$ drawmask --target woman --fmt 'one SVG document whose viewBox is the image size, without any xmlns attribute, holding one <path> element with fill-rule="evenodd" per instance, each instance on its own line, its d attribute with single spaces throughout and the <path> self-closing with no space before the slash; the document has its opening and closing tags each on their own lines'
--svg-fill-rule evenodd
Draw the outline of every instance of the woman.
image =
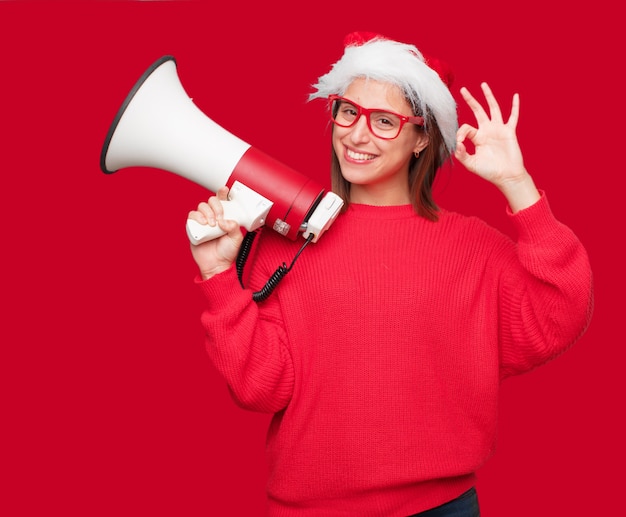
<svg viewBox="0 0 626 517">
<path fill-rule="evenodd" d="M 227 235 L 191 249 L 201 273 L 197 281 L 208 302 L 201 319 L 207 334 L 207 350 L 241 407 L 274 413 L 266 444 L 269 465 L 268 516 L 479 516 L 474 474 L 492 454 L 495 442 L 498 387 L 503 378 L 533 369 L 565 351 L 587 328 L 592 308 L 592 280 L 587 254 L 575 235 L 552 216 L 545 193 L 538 191 L 524 164 L 515 133 L 519 108 L 518 95 L 513 98 L 511 115 L 506 122 L 488 85 L 481 85 L 490 113 L 463 87 L 460 94 L 476 116 L 477 128 L 466 124 L 457 129 L 456 106 L 446 85 L 414 46 L 369 35 L 351 35 L 342 58 L 319 81 L 311 97 L 328 99 L 333 126 L 333 189 L 346 200 L 345 209 L 319 243 L 309 247 L 272 295 L 260 304 L 252 301 L 251 290 L 261 287 L 278 266 L 301 246 L 271 231 L 262 232 L 248 266 L 247 290 L 241 288 L 234 263 L 243 238 L 237 223 L 223 219 L 220 201 L 226 198 L 226 188 L 189 214 L 200 223 L 220 226 Z M 518 236 L 516 243 L 479 220 L 437 208 L 430 191 L 438 167 L 453 154 L 467 169 L 495 185 L 503 193 Z M 473 143 L 474 153 L 468 153 L 464 141 Z"/>
</svg>

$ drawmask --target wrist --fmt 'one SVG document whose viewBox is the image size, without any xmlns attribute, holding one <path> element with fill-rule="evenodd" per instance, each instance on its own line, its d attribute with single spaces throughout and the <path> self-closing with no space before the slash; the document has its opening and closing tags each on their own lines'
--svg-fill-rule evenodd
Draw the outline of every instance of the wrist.
<svg viewBox="0 0 626 517">
<path fill-rule="evenodd" d="M 217 266 L 207 270 L 200 269 L 200 275 L 203 281 L 211 278 L 230 269 L 232 264 L 227 265 Z"/>
<path fill-rule="evenodd" d="M 537 202 L 541 196 L 532 178 L 528 172 L 524 170 L 524 173 L 514 179 L 508 180 L 497 186 L 507 200 L 512 212 L 515 213 L 531 206 Z"/>
</svg>

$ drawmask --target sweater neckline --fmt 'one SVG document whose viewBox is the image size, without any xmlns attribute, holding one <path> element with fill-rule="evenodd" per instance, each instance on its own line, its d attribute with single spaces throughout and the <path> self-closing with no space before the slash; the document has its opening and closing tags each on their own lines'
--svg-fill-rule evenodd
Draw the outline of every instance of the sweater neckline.
<svg viewBox="0 0 626 517">
<path fill-rule="evenodd" d="M 379 206 L 355 203 L 350 203 L 347 213 L 359 218 L 365 218 L 370 219 L 375 217 L 377 219 L 407 219 L 415 217 L 416 215 L 411 204 L 386 206 Z"/>
</svg>

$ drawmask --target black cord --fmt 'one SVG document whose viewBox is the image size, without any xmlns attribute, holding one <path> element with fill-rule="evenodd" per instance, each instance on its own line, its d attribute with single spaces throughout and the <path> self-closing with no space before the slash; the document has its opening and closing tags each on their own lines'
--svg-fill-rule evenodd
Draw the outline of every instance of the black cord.
<svg viewBox="0 0 626 517">
<path fill-rule="evenodd" d="M 235 262 L 236 266 L 236 269 L 240 284 L 242 288 L 245 288 L 242 278 L 243 272 L 244 267 L 247 260 L 252 247 L 252 245 L 257 234 L 257 231 L 251 231 L 246 234 L 243 240 L 242 244 L 240 248 Z"/>
<path fill-rule="evenodd" d="M 285 262 L 277 269 L 268 280 L 261 290 L 253 292 L 252 298 L 256 302 L 260 302 L 266 300 L 272 293 L 279 283 L 293 267 L 296 261 L 304 249 L 314 238 L 314 234 L 310 234 L 306 241 L 297 253 L 288 267 Z M 245 288 L 243 281 L 243 271 L 257 233 L 255 230 L 247 233 L 243 241 L 235 262 L 238 278 L 242 288 Z"/>
</svg>

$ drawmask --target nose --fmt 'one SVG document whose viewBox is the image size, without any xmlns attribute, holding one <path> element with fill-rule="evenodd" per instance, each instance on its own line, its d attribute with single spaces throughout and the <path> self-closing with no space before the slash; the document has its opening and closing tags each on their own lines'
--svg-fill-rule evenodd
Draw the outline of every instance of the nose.
<svg viewBox="0 0 626 517">
<path fill-rule="evenodd" d="M 351 140 L 355 143 L 359 143 L 364 142 L 369 140 L 370 136 L 370 131 L 367 122 L 367 116 L 362 113 L 356 123 L 352 126 L 350 136 Z"/>
</svg>

